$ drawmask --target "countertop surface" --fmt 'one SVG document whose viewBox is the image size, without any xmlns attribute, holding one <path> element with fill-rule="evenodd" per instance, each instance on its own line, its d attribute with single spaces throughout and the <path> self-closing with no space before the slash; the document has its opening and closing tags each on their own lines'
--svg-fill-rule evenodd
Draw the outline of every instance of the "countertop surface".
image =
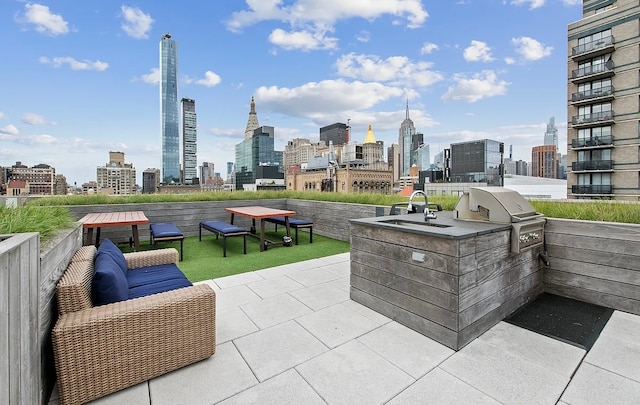
<svg viewBox="0 0 640 405">
<path fill-rule="evenodd" d="M 453 239 L 464 239 L 499 231 L 507 230 L 511 229 L 511 224 L 492 223 L 481 221 L 459 220 L 453 218 L 453 211 L 435 211 L 437 218 L 425 222 L 423 213 L 416 213 L 400 215 L 394 215 L 354 219 L 349 220 L 351 224 L 363 225 L 413 233 Z"/>
</svg>

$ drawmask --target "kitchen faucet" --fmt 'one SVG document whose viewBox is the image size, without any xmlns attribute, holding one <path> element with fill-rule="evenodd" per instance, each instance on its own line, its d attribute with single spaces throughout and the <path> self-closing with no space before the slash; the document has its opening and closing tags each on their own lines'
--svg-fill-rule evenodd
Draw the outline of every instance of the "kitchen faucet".
<svg viewBox="0 0 640 405">
<path fill-rule="evenodd" d="M 431 219 L 436 219 L 437 217 L 434 211 L 429 211 L 429 206 L 427 194 L 421 190 L 416 190 L 411 194 L 407 208 L 407 213 L 412 213 L 413 209 L 413 200 L 415 196 L 421 194 L 424 196 L 425 202 L 424 215 L 425 221 L 429 221 Z"/>
</svg>

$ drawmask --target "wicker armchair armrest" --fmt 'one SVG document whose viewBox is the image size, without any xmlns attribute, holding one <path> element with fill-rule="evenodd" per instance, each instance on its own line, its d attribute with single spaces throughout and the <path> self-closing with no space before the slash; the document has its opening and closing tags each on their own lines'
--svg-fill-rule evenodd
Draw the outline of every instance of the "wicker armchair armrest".
<svg viewBox="0 0 640 405">
<path fill-rule="evenodd" d="M 80 404 L 137 384 L 168 372 L 210 357 L 215 351 L 215 291 L 205 284 L 193 286 L 61 315 L 52 331 L 52 339 L 61 405 Z"/>
<path fill-rule="evenodd" d="M 177 249 L 173 248 L 165 248 L 155 250 L 126 253 L 124 255 L 127 262 L 127 268 L 131 269 L 136 268 L 152 266 L 173 263 L 178 264 L 179 256 Z"/>
</svg>

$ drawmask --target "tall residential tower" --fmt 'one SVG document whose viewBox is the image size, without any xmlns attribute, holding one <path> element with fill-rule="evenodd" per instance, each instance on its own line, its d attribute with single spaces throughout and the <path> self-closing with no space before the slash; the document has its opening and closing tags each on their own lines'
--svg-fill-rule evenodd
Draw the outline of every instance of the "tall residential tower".
<svg viewBox="0 0 640 405">
<path fill-rule="evenodd" d="M 180 182 L 180 160 L 179 137 L 179 112 L 177 90 L 177 43 L 172 39 L 170 34 L 163 35 L 159 45 L 160 63 L 159 62 L 161 76 L 160 83 L 160 102 L 161 124 L 162 156 L 162 183 Z"/>
<path fill-rule="evenodd" d="M 612 199 L 634 201 L 640 200 L 640 163 L 639 159 L 640 125 L 638 74 L 640 70 L 638 24 L 640 5 L 637 0 L 584 0 L 583 5 L 582 19 L 568 26 L 568 150 L 567 197 L 575 199 Z"/>
<path fill-rule="evenodd" d="M 197 136 L 196 123 L 195 100 L 187 98 L 182 98 L 182 123 L 183 145 L 183 179 L 184 184 L 193 184 L 198 175 L 197 168 Z"/>
</svg>

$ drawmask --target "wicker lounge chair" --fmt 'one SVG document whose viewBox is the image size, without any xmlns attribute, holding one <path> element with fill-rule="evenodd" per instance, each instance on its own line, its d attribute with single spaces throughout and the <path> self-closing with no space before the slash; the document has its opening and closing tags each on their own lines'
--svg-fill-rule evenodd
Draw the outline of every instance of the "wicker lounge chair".
<svg viewBox="0 0 640 405">
<path fill-rule="evenodd" d="M 75 254 L 58 284 L 56 292 L 58 301 L 59 317 L 52 333 L 52 338 L 61 405 L 80 404 L 101 397 L 207 358 L 215 353 L 215 292 L 207 285 L 201 284 L 99 306 L 93 306 L 91 295 L 91 285 L 94 269 L 95 246 L 84 246 Z M 178 251 L 172 248 L 124 254 L 129 269 L 178 262 Z"/>
</svg>

